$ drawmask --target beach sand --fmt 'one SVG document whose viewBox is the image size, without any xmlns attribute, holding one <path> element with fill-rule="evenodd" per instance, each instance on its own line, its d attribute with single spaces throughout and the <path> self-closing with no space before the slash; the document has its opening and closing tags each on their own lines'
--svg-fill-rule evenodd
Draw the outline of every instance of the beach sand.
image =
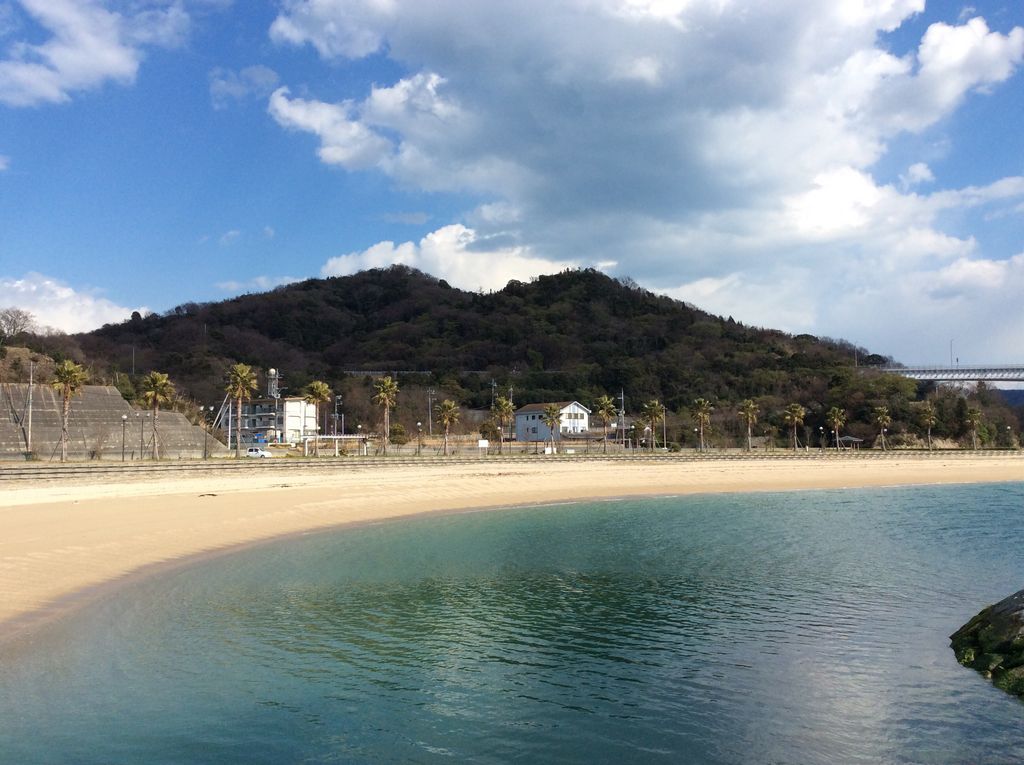
<svg viewBox="0 0 1024 765">
<path fill-rule="evenodd" d="M 183 559 L 269 539 L 337 526 L 420 514 L 626 496 L 771 491 L 899 485 L 1024 481 L 1024 455 L 1010 453 L 980 457 L 963 455 L 784 457 L 775 458 L 632 461 L 503 461 L 498 458 L 472 463 L 408 465 L 339 465 L 337 469 L 293 467 L 287 470 L 205 471 L 184 476 L 76 478 L 0 483 L 0 638 L 9 637 L 64 612 L 105 587 Z"/>
</svg>

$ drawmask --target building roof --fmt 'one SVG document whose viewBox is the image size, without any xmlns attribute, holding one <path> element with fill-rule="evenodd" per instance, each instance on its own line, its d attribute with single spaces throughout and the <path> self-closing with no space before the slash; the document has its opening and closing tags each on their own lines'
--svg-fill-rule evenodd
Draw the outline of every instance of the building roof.
<svg viewBox="0 0 1024 765">
<path fill-rule="evenodd" d="M 591 410 L 581 404 L 577 401 L 566 401 L 564 402 L 552 402 L 528 404 L 516 410 L 515 415 L 531 413 L 538 413 L 542 412 L 549 406 L 553 405 L 558 406 L 561 411 L 574 404 L 578 406 L 590 415 Z"/>
</svg>

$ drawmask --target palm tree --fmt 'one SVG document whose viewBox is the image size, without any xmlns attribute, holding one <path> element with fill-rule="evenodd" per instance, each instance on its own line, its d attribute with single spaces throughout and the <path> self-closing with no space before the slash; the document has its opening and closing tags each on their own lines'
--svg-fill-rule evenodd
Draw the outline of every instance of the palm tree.
<svg viewBox="0 0 1024 765">
<path fill-rule="evenodd" d="M 886 430 L 892 423 L 892 419 L 886 406 L 880 406 L 873 409 L 874 419 L 875 424 L 879 427 L 879 433 L 882 450 L 886 450 L 886 443 L 885 436 Z"/>
<path fill-rule="evenodd" d="M 607 395 L 603 395 L 596 400 L 594 407 L 594 414 L 601 420 L 603 428 L 603 453 L 607 453 L 607 435 L 609 423 L 616 419 L 618 414 L 614 400 Z"/>
<path fill-rule="evenodd" d="M 329 386 L 324 382 L 320 380 L 314 380 L 307 385 L 304 392 L 304 401 L 308 404 L 315 406 L 317 424 L 320 422 L 320 405 L 331 400 L 332 392 Z M 318 436 L 315 441 L 315 446 L 314 453 L 316 457 L 320 457 L 320 439 Z"/>
<path fill-rule="evenodd" d="M 710 426 L 711 415 L 714 409 L 713 405 L 707 400 L 702 398 L 698 398 L 693 401 L 691 408 L 691 414 L 698 426 L 700 451 L 702 452 L 706 449 L 705 435 L 706 431 Z"/>
<path fill-rule="evenodd" d="M 81 366 L 69 360 L 65 360 L 56 366 L 52 386 L 55 390 L 59 391 L 62 397 L 61 442 L 61 462 L 67 462 L 68 424 L 72 397 L 78 393 L 88 381 L 89 377 L 88 372 Z"/>
<path fill-rule="evenodd" d="M 556 432 L 560 432 L 561 422 L 561 408 L 556 404 L 549 404 L 544 409 L 541 415 L 541 420 L 543 424 L 549 428 L 549 431 L 552 453 L 555 448 L 555 436 Z"/>
<path fill-rule="evenodd" d="M 460 415 L 460 411 L 458 405 L 454 401 L 446 399 L 435 406 L 435 410 L 438 420 L 444 427 L 444 433 L 443 452 L 446 457 L 448 454 L 448 448 L 450 427 L 458 421 Z"/>
<path fill-rule="evenodd" d="M 161 404 L 169 404 L 173 399 L 176 389 L 166 373 L 152 371 L 142 379 L 142 400 L 153 409 L 153 460 L 160 460 L 158 417 Z"/>
<path fill-rule="evenodd" d="M 492 409 L 493 417 L 498 427 L 499 441 L 499 454 L 503 453 L 504 428 L 512 423 L 515 416 L 514 406 L 510 400 L 503 396 L 499 396 L 495 399 Z"/>
<path fill-rule="evenodd" d="M 783 420 L 785 424 L 791 428 L 793 447 L 795 452 L 798 448 L 797 428 L 803 424 L 806 411 L 804 407 L 797 403 L 791 403 L 783 412 Z"/>
<path fill-rule="evenodd" d="M 242 402 L 250 400 L 257 387 L 256 373 L 250 366 L 242 363 L 237 363 L 231 367 L 228 373 L 228 380 L 225 391 L 229 397 L 235 400 L 236 404 L 235 430 L 236 444 L 236 458 L 240 458 L 242 441 L 241 434 L 241 422 Z"/>
<path fill-rule="evenodd" d="M 651 431 L 651 449 L 653 452 L 656 445 L 656 432 L 657 424 L 665 418 L 666 412 L 666 408 L 656 398 L 644 404 L 642 408 L 642 418 L 649 424 Z"/>
<path fill-rule="evenodd" d="M 396 404 L 399 388 L 397 382 L 389 375 L 376 380 L 374 385 L 377 392 L 373 400 L 375 404 L 383 409 L 384 415 L 383 452 L 386 457 L 390 433 L 390 411 Z"/>
<path fill-rule="evenodd" d="M 982 421 L 982 415 L 981 411 L 975 408 L 968 408 L 964 418 L 965 424 L 969 426 L 971 430 L 972 444 L 972 449 L 977 450 L 978 446 L 977 434 L 977 430 Z"/>
<path fill-rule="evenodd" d="M 837 407 L 831 407 L 826 414 L 826 422 L 832 430 L 835 438 L 835 446 L 838 452 L 840 449 L 840 433 L 841 427 L 846 423 L 846 411 Z"/>
<path fill-rule="evenodd" d="M 752 452 L 752 426 L 758 422 L 759 406 L 751 399 L 744 399 L 741 403 L 738 409 L 738 415 L 745 421 L 747 428 L 747 450 Z"/>
<path fill-rule="evenodd" d="M 926 428 L 928 450 L 932 451 L 932 428 L 938 423 L 938 417 L 934 404 L 930 401 L 926 401 L 921 404 L 919 416 L 920 423 Z"/>
</svg>

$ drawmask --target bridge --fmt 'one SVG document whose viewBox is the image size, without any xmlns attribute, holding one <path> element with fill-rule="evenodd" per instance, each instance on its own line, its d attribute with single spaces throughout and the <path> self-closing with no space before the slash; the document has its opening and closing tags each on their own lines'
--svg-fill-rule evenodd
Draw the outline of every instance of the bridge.
<svg viewBox="0 0 1024 765">
<path fill-rule="evenodd" d="M 1024 382 L 1024 365 L 1011 365 L 1005 366 L 987 365 L 965 366 L 958 365 L 954 366 L 933 365 L 935 366 L 912 366 L 900 367 L 890 366 L 879 368 L 883 372 L 899 375 L 921 381 L 952 382 Z"/>
</svg>

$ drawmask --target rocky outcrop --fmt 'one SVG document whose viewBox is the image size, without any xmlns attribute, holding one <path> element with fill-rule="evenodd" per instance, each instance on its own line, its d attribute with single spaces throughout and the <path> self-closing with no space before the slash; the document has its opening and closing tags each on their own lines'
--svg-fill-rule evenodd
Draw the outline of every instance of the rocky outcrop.
<svg viewBox="0 0 1024 765">
<path fill-rule="evenodd" d="M 951 645 L 959 662 L 963 665 L 976 670 L 992 680 L 994 685 L 1010 693 L 1024 697 L 1024 589 L 998 603 L 983 610 L 951 636 Z"/>
</svg>

